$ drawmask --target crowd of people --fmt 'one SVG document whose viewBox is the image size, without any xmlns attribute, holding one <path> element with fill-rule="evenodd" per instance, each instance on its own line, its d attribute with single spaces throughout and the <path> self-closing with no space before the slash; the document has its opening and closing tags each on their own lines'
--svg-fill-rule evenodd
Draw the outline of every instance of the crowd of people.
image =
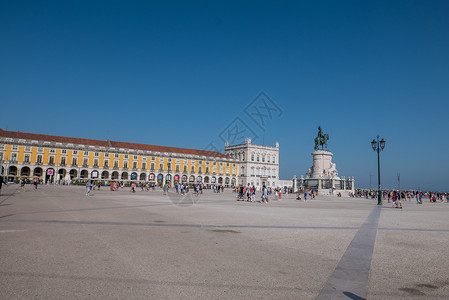
<svg viewBox="0 0 449 300">
<path fill-rule="evenodd" d="M 381 196 L 381 198 L 389 203 L 392 203 L 393 207 L 398 208 L 402 208 L 402 201 L 416 201 L 416 204 L 421 204 L 425 201 L 429 201 L 430 203 L 441 202 L 449 202 L 449 193 L 434 192 L 416 191 L 409 191 L 387 190 L 383 190 Z M 378 192 L 369 190 L 356 190 L 352 197 L 364 198 L 369 199 L 378 199 Z"/>
<path fill-rule="evenodd" d="M 287 193 L 290 191 L 287 189 L 283 189 L 278 187 L 274 188 L 263 185 L 262 188 L 258 189 L 253 185 L 251 186 L 248 182 L 247 186 L 241 185 L 233 188 L 233 192 L 237 194 L 236 197 L 238 201 L 257 202 L 262 203 L 268 203 L 271 196 L 273 196 L 275 200 L 280 200 L 282 197 L 282 192 Z M 256 200 L 256 192 L 260 191 L 260 200 Z"/>
</svg>

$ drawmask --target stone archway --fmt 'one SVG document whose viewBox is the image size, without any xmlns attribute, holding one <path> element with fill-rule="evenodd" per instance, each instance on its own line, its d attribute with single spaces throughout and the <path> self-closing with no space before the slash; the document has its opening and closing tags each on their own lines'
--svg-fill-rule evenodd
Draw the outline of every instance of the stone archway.
<svg viewBox="0 0 449 300">
<path fill-rule="evenodd" d="M 78 176 L 78 171 L 75 169 L 71 169 L 69 172 L 70 179 L 72 180 L 77 178 Z"/>
<path fill-rule="evenodd" d="M 33 176 L 35 177 L 42 178 L 43 174 L 43 169 L 40 167 L 38 167 L 34 169 L 33 172 Z"/>
<path fill-rule="evenodd" d="M 25 166 L 24 168 L 23 166 L 20 172 L 20 176 L 26 177 L 30 177 L 31 172 L 29 167 Z"/>
<path fill-rule="evenodd" d="M 101 175 L 101 179 L 109 179 L 109 172 L 107 171 L 102 171 Z"/>
<path fill-rule="evenodd" d="M 84 169 L 84 170 L 81 171 L 80 176 L 81 179 L 87 179 L 88 177 L 88 171 Z"/>
<path fill-rule="evenodd" d="M 64 168 L 60 168 L 57 173 L 57 180 L 63 180 L 65 178 L 67 173 L 65 169 Z"/>
<path fill-rule="evenodd" d="M 18 170 L 16 166 L 11 166 L 8 168 L 8 172 L 9 176 L 17 176 L 18 172 Z"/>
</svg>

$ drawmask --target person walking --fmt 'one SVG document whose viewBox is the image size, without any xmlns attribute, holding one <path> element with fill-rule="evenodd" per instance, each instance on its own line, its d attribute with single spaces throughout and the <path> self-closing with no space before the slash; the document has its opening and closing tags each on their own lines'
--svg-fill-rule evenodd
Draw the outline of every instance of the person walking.
<svg viewBox="0 0 449 300">
<path fill-rule="evenodd" d="M 7 187 L 7 183 L 8 182 L 4 181 L 4 176 L 0 176 L 0 192 L 1 194 L 1 189 L 4 182 Z"/>
<path fill-rule="evenodd" d="M 268 203 L 268 190 L 265 185 L 264 185 L 262 189 L 262 197 L 261 202 L 264 203 Z"/>
<path fill-rule="evenodd" d="M 87 192 L 86 191 L 86 196 L 90 196 L 91 188 L 92 190 L 92 184 L 90 180 L 88 180 L 86 184 Z"/>
</svg>

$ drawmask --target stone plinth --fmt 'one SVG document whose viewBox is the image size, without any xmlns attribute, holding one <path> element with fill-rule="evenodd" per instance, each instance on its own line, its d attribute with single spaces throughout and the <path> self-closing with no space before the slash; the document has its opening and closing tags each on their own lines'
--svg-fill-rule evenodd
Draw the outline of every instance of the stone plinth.
<svg viewBox="0 0 449 300">
<path fill-rule="evenodd" d="M 317 150 L 313 152 L 312 151 L 313 159 L 313 165 L 312 169 L 311 178 L 322 178 L 329 177 L 329 173 L 332 167 L 332 158 L 333 154 L 331 152 L 322 150 Z"/>
</svg>

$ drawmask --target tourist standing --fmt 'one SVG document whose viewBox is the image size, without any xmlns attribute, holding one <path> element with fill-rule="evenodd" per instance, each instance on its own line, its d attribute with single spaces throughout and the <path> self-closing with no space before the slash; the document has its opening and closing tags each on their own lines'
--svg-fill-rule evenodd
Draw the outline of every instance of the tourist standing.
<svg viewBox="0 0 449 300">
<path fill-rule="evenodd" d="M 255 187 L 254 185 L 251 189 L 251 201 L 253 202 L 257 201 L 255 199 L 256 195 L 255 197 L 256 191 Z"/>
<path fill-rule="evenodd" d="M 24 191 L 25 187 L 24 189 L 25 183 L 25 179 L 21 178 L 20 181 L 20 190 Z"/>
</svg>

